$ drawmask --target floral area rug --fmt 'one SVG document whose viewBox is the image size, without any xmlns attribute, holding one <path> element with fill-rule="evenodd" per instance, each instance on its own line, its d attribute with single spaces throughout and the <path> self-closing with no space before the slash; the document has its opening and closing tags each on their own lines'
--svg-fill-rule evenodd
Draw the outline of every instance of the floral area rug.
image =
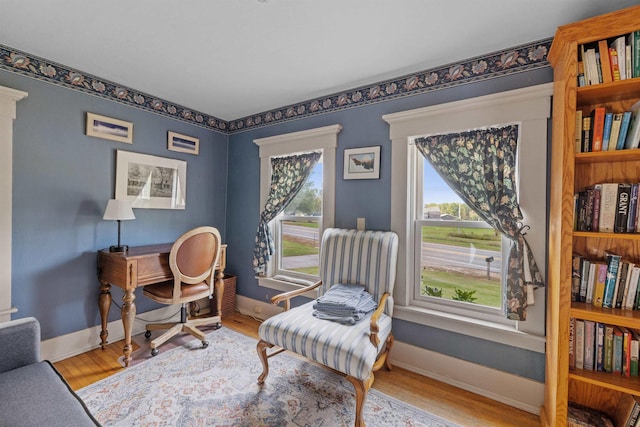
<svg viewBox="0 0 640 427">
<path fill-rule="evenodd" d="M 97 419 L 105 426 L 325 426 L 352 426 L 354 422 L 355 393 L 352 384 L 339 375 L 287 353 L 283 353 L 270 359 L 270 371 L 264 386 L 257 386 L 257 379 L 263 369 L 256 351 L 256 340 L 224 327 L 206 334 L 210 345 L 205 350 L 195 338 L 167 351 L 163 346 L 159 355 L 136 364 L 116 374 L 82 389 L 77 392 Z M 457 425 L 371 389 L 365 403 L 364 419 L 368 426 L 435 426 L 452 427 Z"/>
</svg>

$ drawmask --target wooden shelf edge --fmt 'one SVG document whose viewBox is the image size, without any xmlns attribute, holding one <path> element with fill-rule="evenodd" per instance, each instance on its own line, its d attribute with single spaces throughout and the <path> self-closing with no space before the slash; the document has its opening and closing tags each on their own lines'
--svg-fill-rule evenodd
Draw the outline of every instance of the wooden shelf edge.
<svg viewBox="0 0 640 427">
<path fill-rule="evenodd" d="M 588 152 L 575 153 L 575 160 L 576 164 L 585 164 L 609 162 L 632 161 L 636 161 L 640 160 L 640 149 L 623 149 L 621 150 Z"/>
<path fill-rule="evenodd" d="M 599 386 L 608 389 L 635 395 L 640 395 L 640 377 L 624 377 L 618 374 L 577 369 L 576 369 L 569 371 L 569 378 L 573 380 L 587 383 Z"/>
<path fill-rule="evenodd" d="M 613 309 L 598 307 L 585 303 L 572 302 L 571 305 L 570 316 L 579 319 L 588 320 L 632 328 L 635 329 L 640 329 L 640 310 Z"/>
<path fill-rule="evenodd" d="M 636 240 L 640 240 L 640 233 L 612 233 L 600 232 L 578 231 L 574 231 L 573 234 L 574 237 L 597 238 L 598 239 L 613 239 Z"/>
<path fill-rule="evenodd" d="M 585 106 L 596 103 L 608 102 L 640 96 L 640 77 L 628 79 L 593 85 L 578 87 L 576 88 L 577 102 L 578 107 Z"/>
</svg>

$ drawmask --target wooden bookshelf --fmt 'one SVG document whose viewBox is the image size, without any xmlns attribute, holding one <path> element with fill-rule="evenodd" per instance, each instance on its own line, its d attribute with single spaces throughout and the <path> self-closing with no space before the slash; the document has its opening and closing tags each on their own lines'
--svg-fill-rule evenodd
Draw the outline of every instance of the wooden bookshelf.
<svg viewBox="0 0 640 427">
<path fill-rule="evenodd" d="M 640 264 L 640 234 L 584 232 L 574 231 L 574 193 L 592 185 L 607 182 L 640 183 L 640 150 L 629 150 L 583 153 L 576 153 L 576 110 L 588 115 L 593 108 L 605 106 L 609 112 L 627 111 L 640 97 L 640 78 L 636 78 L 578 87 L 578 58 L 581 45 L 628 34 L 640 29 L 640 5 L 629 8 L 559 27 L 548 57 L 554 71 L 554 86 L 550 202 L 547 307 L 547 334 L 545 393 L 544 405 L 541 409 L 541 423 L 545 426 L 567 426 L 568 402 L 585 405 L 611 414 L 623 393 L 640 395 L 640 378 L 579 369 L 569 370 L 569 318 L 575 318 L 640 329 L 640 311 L 599 308 L 590 304 L 571 302 L 572 258 L 574 254 L 580 254 L 588 259 L 603 260 L 608 250 Z"/>
</svg>

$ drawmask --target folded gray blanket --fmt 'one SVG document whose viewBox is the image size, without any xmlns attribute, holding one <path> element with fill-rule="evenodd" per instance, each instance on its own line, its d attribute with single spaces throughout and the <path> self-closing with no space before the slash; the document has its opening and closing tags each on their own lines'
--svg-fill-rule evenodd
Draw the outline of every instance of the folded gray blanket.
<svg viewBox="0 0 640 427">
<path fill-rule="evenodd" d="M 355 309 L 359 303 L 361 295 L 367 292 L 363 285 L 347 284 L 335 284 L 323 295 L 317 298 L 314 308 L 320 309 L 333 307 Z"/>
<path fill-rule="evenodd" d="M 344 323 L 354 324 L 363 318 L 369 313 L 377 308 L 377 303 L 362 285 L 344 284 L 336 284 L 329 289 L 324 295 L 318 298 L 313 306 L 314 310 L 313 315 L 319 318 Z"/>
</svg>

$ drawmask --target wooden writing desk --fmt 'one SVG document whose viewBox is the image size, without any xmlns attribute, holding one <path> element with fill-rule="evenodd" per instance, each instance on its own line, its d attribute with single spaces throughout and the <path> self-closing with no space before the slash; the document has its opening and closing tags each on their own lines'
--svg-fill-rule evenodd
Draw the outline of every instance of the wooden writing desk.
<svg viewBox="0 0 640 427">
<path fill-rule="evenodd" d="M 136 311 L 134 290 L 138 287 L 160 283 L 173 279 L 173 275 L 169 266 L 169 254 L 173 243 L 132 247 L 126 252 L 109 252 L 109 248 L 98 251 L 98 278 L 101 284 L 99 302 L 99 308 L 101 319 L 101 346 L 103 350 L 107 344 L 108 332 L 107 328 L 108 314 L 112 301 L 110 289 L 114 285 L 124 290 L 123 301 L 121 316 L 124 329 L 125 343 L 123 350 L 125 367 L 129 365 L 132 350 L 131 341 L 131 334 Z M 222 315 L 221 307 L 224 288 L 223 276 L 226 265 L 226 244 L 221 246 L 221 250 L 214 285 L 217 305 L 215 315 Z"/>
</svg>

